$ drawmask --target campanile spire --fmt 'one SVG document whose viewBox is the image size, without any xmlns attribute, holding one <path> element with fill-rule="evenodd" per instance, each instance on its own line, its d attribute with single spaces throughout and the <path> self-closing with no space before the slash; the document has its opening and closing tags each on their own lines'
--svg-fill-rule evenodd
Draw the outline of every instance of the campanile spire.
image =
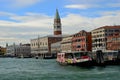
<svg viewBox="0 0 120 80">
<path fill-rule="evenodd" d="M 56 11 L 54 19 L 54 35 L 61 35 L 62 34 L 61 27 L 61 21 L 58 10 L 57 8 Z"/>
</svg>

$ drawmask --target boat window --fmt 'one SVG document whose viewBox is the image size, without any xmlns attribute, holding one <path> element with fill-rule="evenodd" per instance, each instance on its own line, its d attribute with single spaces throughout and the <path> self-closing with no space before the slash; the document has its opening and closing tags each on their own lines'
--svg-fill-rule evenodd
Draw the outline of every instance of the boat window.
<svg viewBox="0 0 120 80">
<path fill-rule="evenodd" d="M 108 52 L 108 55 L 112 55 L 113 53 L 112 52 Z"/>
<path fill-rule="evenodd" d="M 64 54 L 61 54 L 58 56 L 63 57 L 64 57 Z"/>
<path fill-rule="evenodd" d="M 118 55 L 118 52 L 113 52 L 113 55 L 116 56 Z"/>
<path fill-rule="evenodd" d="M 80 53 L 74 53 L 74 55 L 76 58 L 80 57 Z"/>
<path fill-rule="evenodd" d="M 61 58 L 61 55 L 56 56 L 59 58 Z"/>
<path fill-rule="evenodd" d="M 107 56 L 109 54 L 106 52 L 104 52 L 104 55 Z"/>
<path fill-rule="evenodd" d="M 89 53 L 87 52 L 83 52 L 82 51 L 81 56 L 85 56 Z"/>
<path fill-rule="evenodd" d="M 73 54 L 71 53 L 66 53 L 65 56 L 65 58 L 69 58 L 69 59 L 73 58 Z"/>
</svg>

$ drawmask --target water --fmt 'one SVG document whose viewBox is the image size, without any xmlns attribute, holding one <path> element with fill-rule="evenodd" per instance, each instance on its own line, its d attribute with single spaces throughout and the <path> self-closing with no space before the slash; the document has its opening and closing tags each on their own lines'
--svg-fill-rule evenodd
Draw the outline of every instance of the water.
<svg viewBox="0 0 120 80">
<path fill-rule="evenodd" d="M 8 58 L 0 58 L 0 80 L 119 80 L 120 78 L 120 66 L 113 66 L 101 67 L 85 68 L 78 67 L 74 66 L 62 66 L 58 64 L 55 60 L 49 60 L 33 59 L 24 59 Z"/>
</svg>

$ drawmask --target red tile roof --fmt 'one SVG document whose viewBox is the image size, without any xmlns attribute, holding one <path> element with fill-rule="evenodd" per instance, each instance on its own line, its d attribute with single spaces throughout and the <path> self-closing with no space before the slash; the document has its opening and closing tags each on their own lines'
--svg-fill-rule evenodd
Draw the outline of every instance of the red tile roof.
<svg viewBox="0 0 120 80">
<path fill-rule="evenodd" d="M 120 29 L 120 25 L 115 25 L 113 26 L 106 26 L 100 27 L 96 29 L 93 30 L 103 29 L 101 28 L 108 29 Z"/>
</svg>

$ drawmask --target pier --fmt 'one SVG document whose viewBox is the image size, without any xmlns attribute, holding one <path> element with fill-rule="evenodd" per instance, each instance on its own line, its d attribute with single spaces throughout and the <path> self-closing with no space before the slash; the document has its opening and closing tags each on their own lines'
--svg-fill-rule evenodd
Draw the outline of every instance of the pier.
<svg viewBox="0 0 120 80">
<path fill-rule="evenodd" d="M 90 54 L 92 58 L 93 61 L 93 65 L 101 66 L 112 65 L 120 65 L 120 51 L 119 50 L 117 51 L 107 51 L 103 52 L 100 50 L 99 50 L 95 52 L 91 54 Z"/>
</svg>

